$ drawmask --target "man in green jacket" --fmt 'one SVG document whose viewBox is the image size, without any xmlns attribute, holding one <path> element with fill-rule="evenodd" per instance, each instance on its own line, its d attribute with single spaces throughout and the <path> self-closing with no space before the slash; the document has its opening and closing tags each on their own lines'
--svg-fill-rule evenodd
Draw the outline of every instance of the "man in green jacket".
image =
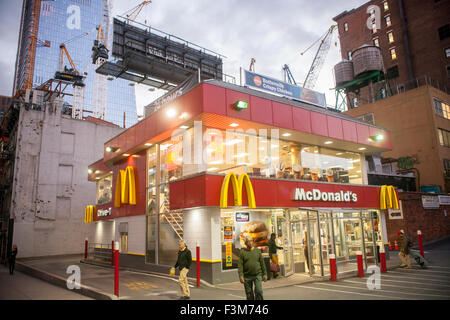
<svg viewBox="0 0 450 320">
<path fill-rule="evenodd" d="M 408 236 L 404 234 L 404 230 L 400 230 L 397 234 L 399 236 L 400 242 L 400 249 L 399 256 L 402 262 L 403 263 L 399 266 L 402 267 L 406 267 L 406 269 L 410 269 L 411 267 L 409 254 L 410 252 L 410 241 Z"/>
<path fill-rule="evenodd" d="M 185 300 L 190 299 L 190 292 L 187 278 L 187 274 L 189 271 L 190 266 L 192 262 L 192 258 L 190 250 L 186 246 L 186 242 L 183 240 L 179 240 L 179 248 L 177 261 L 174 267 L 175 268 L 179 267 L 180 272 L 179 279 L 179 284 L 181 288 L 182 294 L 181 300 Z"/>
<path fill-rule="evenodd" d="M 249 235 L 245 239 L 246 248 L 242 248 L 240 254 L 238 266 L 238 270 L 240 282 L 244 284 L 247 300 L 263 300 L 262 281 L 267 282 L 267 275 L 265 266 L 262 255 L 260 250 L 252 246 L 253 239 Z"/>
</svg>

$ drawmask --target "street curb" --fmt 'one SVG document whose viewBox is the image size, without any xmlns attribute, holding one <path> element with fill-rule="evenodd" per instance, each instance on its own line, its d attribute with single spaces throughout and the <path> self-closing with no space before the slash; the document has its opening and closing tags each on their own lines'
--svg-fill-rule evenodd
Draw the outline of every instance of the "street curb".
<svg viewBox="0 0 450 320">
<path fill-rule="evenodd" d="M 90 297 L 96 300 L 119 300 L 116 296 L 109 294 L 97 289 L 81 284 L 79 289 L 75 289 L 71 290 L 67 288 L 67 280 L 61 277 L 47 272 L 34 267 L 29 266 L 20 262 L 16 262 L 16 270 L 17 270 L 26 274 L 52 284 L 65 289 L 85 296 Z"/>
<path fill-rule="evenodd" d="M 142 273 L 151 275 L 151 274 L 160 276 L 164 277 L 168 279 L 174 279 L 174 277 L 164 273 L 161 273 L 152 271 L 136 269 L 124 267 L 122 268 L 119 267 L 119 270 L 126 271 L 128 271 L 138 273 Z M 113 267 L 109 264 L 96 262 L 94 261 L 90 261 L 80 260 L 80 263 L 88 264 L 106 268 L 113 269 Z M 200 283 L 206 286 L 213 288 L 215 288 L 215 286 L 204 280 L 200 279 Z M 195 285 L 197 280 L 196 278 L 188 277 L 188 281 Z"/>
</svg>

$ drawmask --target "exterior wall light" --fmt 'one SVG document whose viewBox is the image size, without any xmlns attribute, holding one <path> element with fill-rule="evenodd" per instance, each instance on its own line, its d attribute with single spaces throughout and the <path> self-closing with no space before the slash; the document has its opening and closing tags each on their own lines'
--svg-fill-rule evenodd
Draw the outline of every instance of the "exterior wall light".
<svg viewBox="0 0 450 320">
<path fill-rule="evenodd" d="M 110 146 L 108 146 L 105 148 L 106 152 L 114 152 L 118 149 Z"/>
<path fill-rule="evenodd" d="M 92 169 L 88 169 L 88 174 L 92 174 L 93 172 L 93 170 Z"/>
<path fill-rule="evenodd" d="M 232 123 L 228 126 L 233 127 L 237 127 L 240 125 L 236 123 Z"/>
<path fill-rule="evenodd" d="M 382 134 L 377 134 L 373 136 L 370 136 L 369 139 L 371 141 L 377 142 L 385 140 L 384 139 L 384 135 Z"/>
<path fill-rule="evenodd" d="M 242 110 L 247 109 L 248 106 L 248 102 L 241 100 L 239 100 L 234 103 L 234 108 L 237 110 Z"/>
<path fill-rule="evenodd" d="M 287 137 L 291 136 L 291 134 L 289 133 L 283 133 L 282 136 Z"/>
<path fill-rule="evenodd" d="M 334 142 L 332 141 L 325 141 L 324 144 L 328 144 L 326 145 L 331 144 Z"/>
<path fill-rule="evenodd" d="M 177 113 L 175 109 L 171 108 L 170 108 L 166 111 L 166 115 L 170 118 L 171 118 L 175 117 Z"/>
<path fill-rule="evenodd" d="M 124 152 L 123 156 L 127 157 L 131 155 L 127 153 L 125 153 Z"/>
</svg>

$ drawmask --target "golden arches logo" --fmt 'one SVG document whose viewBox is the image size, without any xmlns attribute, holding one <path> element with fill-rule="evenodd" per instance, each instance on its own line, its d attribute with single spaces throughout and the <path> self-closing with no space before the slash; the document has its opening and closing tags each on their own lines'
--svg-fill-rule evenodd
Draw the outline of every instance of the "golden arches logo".
<svg viewBox="0 0 450 320">
<path fill-rule="evenodd" d="M 239 175 L 239 179 L 233 172 L 229 172 L 225 177 L 223 181 L 221 190 L 220 199 L 220 208 L 227 208 L 228 204 L 228 192 L 230 181 L 231 180 L 233 190 L 234 202 L 234 206 L 242 206 L 242 200 L 243 186 L 245 185 L 248 201 L 248 208 L 255 208 L 256 206 L 255 197 L 252 184 L 247 174 L 245 173 Z"/>
<path fill-rule="evenodd" d="M 92 223 L 93 221 L 94 212 L 95 206 L 91 205 L 87 205 L 89 206 L 86 206 L 85 210 L 84 223 Z"/>
<path fill-rule="evenodd" d="M 380 189 L 380 209 L 386 209 L 391 208 L 397 210 L 399 209 L 397 195 L 393 186 L 382 185 Z"/>
<path fill-rule="evenodd" d="M 116 185 L 114 203 L 114 207 L 119 207 L 124 204 L 136 205 L 136 193 L 135 172 L 134 167 L 129 166 L 124 170 L 120 170 L 119 174 L 116 181 Z"/>
</svg>

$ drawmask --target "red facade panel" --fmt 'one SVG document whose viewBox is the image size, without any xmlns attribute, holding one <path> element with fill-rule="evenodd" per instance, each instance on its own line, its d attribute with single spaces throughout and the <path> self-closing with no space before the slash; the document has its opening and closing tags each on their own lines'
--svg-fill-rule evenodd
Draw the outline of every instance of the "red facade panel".
<svg viewBox="0 0 450 320">
<path fill-rule="evenodd" d="M 363 208 L 372 209 L 379 208 L 379 194 L 380 188 L 376 187 L 372 187 L 326 183 L 287 181 L 264 179 L 250 179 L 253 186 L 256 202 L 256 206 L 261 208 L 268 207 L 282 208 L 289 207 L 293 208 L 297 207 L 354 208 Z M 193 178 L 171 183 L 170 188 L 171 210 L 186 208 L 205 206 L 219 206 L 221 189 L 224 176 L 210 175 L 205 174 Z M 294 196 L 297 188 L 304 193 L 314 192 L 322 197 L 318 200 L 311 199 L 295 200 Z M 233 206 L 233 192 L 230 184 L 228 192 L 228 207 Z M 247 206 L 247 196 L 244 188 L 243 193 L 243 207 Z M 184 192 L 175 192 L 181 188 L 184 184 Z M 337 200 L 340 196 L 342 200 Z"/>
<path fill-rule="evenodd" d="M 272 102 L 273 120 L 273 125 L 279 127 L 289 129 L 293 129 L 292 112 L 292 106 L 287 105 L 275 102 Z"/>
<path fill-rule="evenodd" d="M 324 136 L 328 136 L 328 132 L 327 115 L 316 112 L 311 112 L 311 130 L 313 134 Z"/>
<path fill-rule="evenodd" d="M 362 124 L 357 123 L 356 126 L 357 131 L 357 135 L 358 143 L 364 144 L 368 144 L 369 142 L 370 133 L 369 130 L 369 126 Z"/>
<path fill-rule="evenodd" d="M 339 118 L 334 117 L 327 115 L 328 130 L 328 134 L 330 138 L 333 138 L 342 140 L 343 138 L 343 129 L 342 120 Z"/>
<path fill-rule="evenodd" d="M 227 89 L 226 90 L 226 115 L 230 117 L 247 120 L 251 120 L 250 108 L 252 107 L 242 110 L 237 110 L 234 108 L 234 104 L 239 100 L 243 100 L 247 102 L 249 102 L 250 96 L 247 94 Z"/>
<path fill-rule="evenodd" d="M 356 126 L 356 123 L 354 122 L 349 121 L 345 120 L 342 120 L 343 130 L 343 139 L 347 141 L 349 141 L 357 143 L 358 141 Z"/>
<path fill-rule="evenodd" d="M 250 100 L 249 104 L 251 115 L 251 120 L 255 122 L 271 125 L 273 124 L 272 109 L 272 105 L 271 101 L 254 96 L 250 96 Z"/>
<path fill-rule="evenodd" d="M 293 126 L 294 130 L 296 130 L 307 133 L 311 133 L 312 132 L 311 125 L 311 113 L 309 110 L 298 108 L 293 108 Z"/>
<path fill-rule="evenodd" d="M 222 115 L 226 115 L 226 89 L 221 87 L 205 84 L 203 86 L 203 111 Z"/>
</svg>

